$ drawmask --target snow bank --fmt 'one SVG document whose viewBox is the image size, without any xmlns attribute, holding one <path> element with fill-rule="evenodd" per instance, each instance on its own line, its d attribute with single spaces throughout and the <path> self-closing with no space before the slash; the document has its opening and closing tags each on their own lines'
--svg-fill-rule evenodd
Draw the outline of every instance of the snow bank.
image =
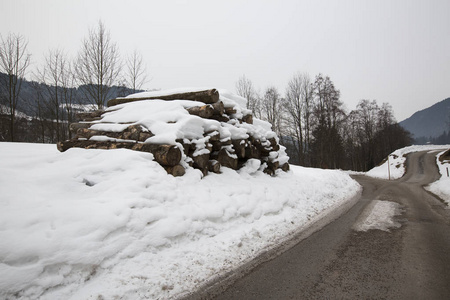
<svg viewBox="0 0 450 300">
<path fill-rule="evenodd" d="M 405 167 L 406 155 L 413 152 L 428 151 L 433 150 L 448 149 L 450 145 L 415 145 L 403 148 L 402 148 L 395 151 L 389 155 L 389 170 L 388 168 L 388 160 L 385 161 L 380 165 L 366 172 L 367 176 L 383 179 L 389 179 L 389 172 L 390 170 L 390 179 L 396 179 L 401 178 L 405 173 Z"/>
<path fill-rule="evenodd" d="M 239 172 L 223 167 L 223 174 L 211 174 L 203 178 L 200 171 L 188 168 L 184 177 L 173 177 L 155 162 L 151 154 L 121 149 L 113 150 L 97 150 L 71 149 L 63 153 L 58 152 L 55 145 L 0 143 L 0 238 L 0 299 L 114 299 L 169 298 L 193 290 L 213 276 L 223 274 L 248 261 L 262 252 L 275 246 L 288 235 L 304 228 L 320 215 L 338 207 L 359 192 L 360 186 L 343 172 L 295 167 L 288 173 L 280 172 L 276 178 L 259 172 L 260 162 L 252 159 Z"/>
<path fill-rule="evenodd" d="M 439 158 L 450 148 L 450 146 L 447 146 L 447 150 L 441 152 L 436 155 L 436 161 L 441 177 L 440 179 L 424 188 L 437 195 L 442 199 L 450 206 L 450 178 L 447 173 L 450 172 L 450 161 L 441 162 Z"/>
</svg>

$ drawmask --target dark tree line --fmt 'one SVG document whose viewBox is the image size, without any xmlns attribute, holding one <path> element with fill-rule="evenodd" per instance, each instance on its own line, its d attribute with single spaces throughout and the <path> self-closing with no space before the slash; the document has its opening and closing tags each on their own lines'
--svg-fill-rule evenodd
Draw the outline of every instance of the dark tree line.
<svg viewBox="0 0 450 300">
<path fill-rule="evenodd" d="M 69 130 L 69 124 L 74 122 L 77 113 L 97 109 L 85 96 L 87 92 L 85 91 L 86 87 L 82 86 L 69 88 L 62 86 L 48 85 L 42 82 L 22 80 L 21 97 L 22 98 L 15 112 L 14 133 L 14 141 L 21 142 L 50 143 L 54 143 L 71 138 L 71 133 Z M 3 104 L 0 108 L 0 141 L 11 141 L 10 137 L 10 116 L 6 107 Z M 133 93 L 133 89 L 122 86 L 112 86 L 109 93 L 114 97 L 124 96 Z M 4 79 L 5 74 L 0 73 L 0 81 Z"/>
<path fill-rule="evenodd" d="M 449 131 L 445 131 L 437 137 L 431 137 L 425 138 L 427 137 L 422 137 L 414 138 L 414 143 L 417 144 L 421 145 L 424 144 L 430 144 L 441 145 L 450 144 L 450 129 Z"/>
<path fill-rule="evenodd" d="M 140 91 L 146 80 L 146 68 L 141 55 L 136 51 L 122 62 L 117 45 L 112 40 L 103 23 L 99 21 L 98 26 L 89 30 L 88 36 L 82 41 L 80 50 L 75 58 L 68 57 L 62 49 L 51 49 L 45 56 L 45 62 L 31 73 L 32 83 L 25 80 L 25 76 L 30 62 L 30 56 L 27 52 L 27 42 L 23 36 L 11 33 L 5 38 L 0 35 L 0 141 L 14 141 L 55 142 L 70 138 L 70 132 L 68 126 L 77 111 L 86 109 L 86 105 L 90 104 L 92 109 L 101 109 L 109 99 L 119 96 L 125 96 L 133 92 Z M 23 88 L 28 85 L 27 91 Z"/>
<path fill-rule="evenodd" d="M 317 75 L 313 81 L 307 74 L 299 74 L 293 76 L 288 83 L 284 98 L 280 94 L 275 87 L 268 87 L 262 95 L 257 92 L 249 79 L 241 76 L 236 85 L 237 93 L 249 99 L 248 108 L 252 110 L 254 115 L 271 123 L 274 131 L 279 135 L 289 154 L 291 163 L 306 166 L 325 168 L 337 168 L 361 171 L 367 171 L 383 160 L 390 152 L 411 144 L 410 134 L 398 125 L 393 115 L 392 107 L 384 102 L 380 107 L 376 101 L 361 100 L 354 111 L 347 113 L 340 98 L 340 92 L 328 76 Z"/>
</svg>

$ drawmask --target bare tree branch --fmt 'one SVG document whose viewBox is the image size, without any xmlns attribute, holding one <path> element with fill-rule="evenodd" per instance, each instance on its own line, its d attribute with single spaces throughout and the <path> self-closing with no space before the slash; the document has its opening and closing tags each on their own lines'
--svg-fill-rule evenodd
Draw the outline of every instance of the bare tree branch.
<svg viewBox="0 0 450 300">
<path fill-rule="evenodd" d="M 255 90 L 251 81 L 244 75 L 239 78 L 240 79 L 236 82 L 235 86 L 237 94 L 247 99 L 247 108 L 251 110 L 252 110 L 253 115 L 258 118 L 261 118 L 261 102 Z"/>
<path fill-rule="evenodd" d="M 279 137 L 281 133 L 282 115 L 282 100 L 280 95 L 278 91 L 275 87 L 270 87 L 266 89 L 263 100 L 262 105 L 263 116 L 265 120 L 272 124 L 272 129 Z"/>
<path fill-rule="evenodd" d="M 30 55 L 26 53 L 27 43 L 24 38 L 24 37 L 18 34 L 12 34 L 10 33 L 5 40 L 0 34 L 0 72 L 6 73 L 5 81 L 0 84 L 2 97 L 5 101 L 9 109 L 10 121 L 9 136 L 11 141 L 15 141 L 15 119 L 16 109 L 19 101 L 22 82 L 27 68 L 30 62 Z"/>
<path fill-rule="evenodd" d="M 147 70 L 142 55 L 136 50 L 134 50 L 133 54 L 128 57 L 126 61 L 126 75 L 125 80 L 126 86 L 131 88 L 134 94 L 136 91 L 141 89 L 143 85 L 147 82 Z"/>
<path fill-rule="evenodd" d="M 290 134 L 295 137 L 297 154 L 300 164 L 305 165 L 306 152 L 308 151 L 310 140 L 311 131 L 310 126 L 310 122 L 312 110 L 313 91 L 309 75 L 298 73 L 293 76 L 289 82 L 286 90 L 285 109 L 287 113 L 287 123 Z"/>
<path fill-rule="evenodd" d="M 50 50 L 45 58 L 45 63 L 42 69 L 38 68 L 34 77 L 39 82 L 44 84 L 47 93 L 49 97 L 45 103 L 52 119 L 56 121 L 56 141 L 61 141 L 67 138 L 70 134 L 67 124 L 61 121 L 67 118 L 69 122 L 72 120 L 73 113 L 72 108 L 72 102 L 74 98 L 74 93 L 72 88 L 74 84 L 74 77 L 71 63 L 65 54 L 62 50 Z"/>
<path fill-rule="evenodd" d="M 75 69 L 78 81 L 86 95 L 99 109 L 103 108 L 106 101 L 110 96 L 111 88 L 117 81 L 121 68 L 118 47 L 112 42 L 109 31 L 106 30 L 104 25 L 100 20 L 97 29 L 91 29 L 88 36 L 83 42 L 81 51 L 79 52 Z"/>
</svg>

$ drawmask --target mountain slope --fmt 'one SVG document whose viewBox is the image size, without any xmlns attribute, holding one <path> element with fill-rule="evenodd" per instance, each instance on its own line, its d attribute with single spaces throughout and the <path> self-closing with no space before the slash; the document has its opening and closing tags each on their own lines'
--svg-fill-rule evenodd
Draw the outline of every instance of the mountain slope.
<svg viewBox="0 0 450 300">
<path fill-rule="evenodd" d="M 432 106 L 420 111 L 416 112 L 410 117 L 399 123 L 400 125 L 411 133 L 416 140 L 422 137 L 428 138 L 430 137 L 435 138 L 441 135 L 444 131 L 448 131 L 449 127 L 448 123 L 450 120 L 450 98 L 449 98 L 437 103 Z"/>
</svg>

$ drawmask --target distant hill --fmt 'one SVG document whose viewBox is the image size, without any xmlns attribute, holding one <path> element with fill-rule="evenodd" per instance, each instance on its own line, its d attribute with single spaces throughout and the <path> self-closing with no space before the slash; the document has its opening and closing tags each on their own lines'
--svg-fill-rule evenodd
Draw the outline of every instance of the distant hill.
<svg viewBox="0 0 450 300">
<path fill-rule="evenodd" d="M 430 107 L 415 113 L 410 117 L 399 123 L 403 128 L 407 130 L 412 134 L 416 144 L 424 144 L 428 142 L 433 142 L 444 135 L 444 136 L 448 136 L 450 129 L 450 98 L 449 98 L 437 103 Z"/>
</svg>

